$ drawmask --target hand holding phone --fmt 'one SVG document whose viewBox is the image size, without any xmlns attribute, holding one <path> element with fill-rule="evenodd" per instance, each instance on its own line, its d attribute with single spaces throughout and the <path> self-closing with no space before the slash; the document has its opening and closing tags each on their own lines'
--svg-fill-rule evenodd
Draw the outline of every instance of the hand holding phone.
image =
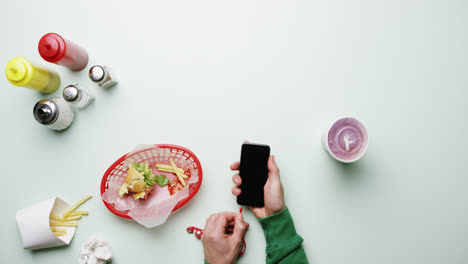
<svg viewBox="0 0 468 264">
<path fill-rule="evenodd" d="M 256 207 L 264 207 L 264 186 L 268 178 L 268 169 L 267 165 L 270 154 L 270 150 L 269 146 L 265 145 L 247 143 L 243 143 L 241 151 L 241 159 L 239 173 L 243 183 L 239 186 L 242 192 L 237 198 L 237 203 L 240 205 L 244 205 Z"/>
<path fill-rule="evenodd" d="M 283 188 L 281 182 L 278 168 L 276 164 L 274 156 L 269 156 L 267 163 L 267 168 L 268 174 L 266 183 L 263 188 L 263 193 L 264 207 L 250 207 L 251 210 L 257 218 L 261 218 L 269 216 L 279 212 L 285 209 L 285 205 L 283 192 Z M 233 187 L 232 190 L 233 195 L 240 196 L 243 192 L 240 187 L 243 183 L 243 179 L 237 173 L 232 179 L 236 186 Z M 234 171 L 239 170 L 241 166 L 241 162 L 237 161 L 232 164 L 230 168 Z"/>
</svg>

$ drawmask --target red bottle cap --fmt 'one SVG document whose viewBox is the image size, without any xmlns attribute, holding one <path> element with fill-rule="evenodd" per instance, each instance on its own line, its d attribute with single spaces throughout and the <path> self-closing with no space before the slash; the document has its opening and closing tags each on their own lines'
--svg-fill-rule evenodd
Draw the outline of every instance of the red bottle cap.
<svg viewBox="0 0 468 264">
<path fill-rule="evenodd" d="M 53 33 L 48 33 L 41 38 L 38 45 L 38 50 L 40 54 L 43 59 L 49 62 L 56 62 L 62 59 L 65 54 L 66 48 L 64 39 L 60 35 Z"/>
</svg>

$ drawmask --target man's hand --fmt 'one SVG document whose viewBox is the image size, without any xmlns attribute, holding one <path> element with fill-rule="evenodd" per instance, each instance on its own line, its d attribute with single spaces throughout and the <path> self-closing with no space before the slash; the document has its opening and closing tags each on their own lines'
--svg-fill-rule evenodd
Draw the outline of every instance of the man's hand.
<svg viewBox="0 0 468 264">
<path fill-rule="evenodd" d="M 248 223 L 243 221 L 243 217 L 241 213 L 227 212 L 221 212 L 223 213 L 214 214 L 209 217 L 206 222 L 204 231 L 201 239 L 204 249 L 205 260 L 212 264 L 230 264 L 236 261 L 241 247 L 244 235 L 249 225 Z M 227 234 L 227 229 L 232 227 L 233 231 L 232 234 Z"/>
<path fill-rule="evenodd" d="M 270 155 L 268 162 L 268 179 L 264 187 L 264 198 L 265 206 L 261 208 L 259 207 L 249 207 L 257 218 L 263 218 L 272 215 L 281 211 L 285 209 L 285 205 L 283 192 L 283 188 L 282 184 L 280 180 L 279 170 L 275 162 L 274 156 Z M 238 173 L 232 178 L 235 185 L 232 189 L 233 195 L 238 196 L 241 194 L 241 189 L 238 187 L 242 184 L 242 180 Z M 232 164 L 230 168 L 234 171 L 239 171 L 240 162 L 238 161 Z"/>
</svg>

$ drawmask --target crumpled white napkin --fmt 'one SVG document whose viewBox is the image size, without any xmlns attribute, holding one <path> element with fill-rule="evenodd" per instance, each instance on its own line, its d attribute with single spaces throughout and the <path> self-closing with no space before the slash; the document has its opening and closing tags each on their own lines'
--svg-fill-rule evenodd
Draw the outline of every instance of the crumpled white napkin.
<svg viewBox="0 0 468 264">
<path fill-rule="evenodd" d="M 104 264 L 110 262 L 112 257 L 112 253 L 110 248 L 107 242 L 99 239 L 95 236 L 91 236 L 83 245 L 80 250 L 80 255 L 78 261 L 79 264 Z"/>
</svg>

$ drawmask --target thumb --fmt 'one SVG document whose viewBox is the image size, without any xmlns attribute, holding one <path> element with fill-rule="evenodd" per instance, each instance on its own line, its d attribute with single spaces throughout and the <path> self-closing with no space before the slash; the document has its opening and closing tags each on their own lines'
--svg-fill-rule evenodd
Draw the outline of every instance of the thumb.
<svg viewBox="0 0 468 264">
<path fill-rule="evenodd" d="M 248 223 L 244 222 L 243 219 L 243 215 L 240 213 L 238 213 L 235 220 L 235 224 L 232 236 L 232 238 L 237 239 L 235 240 L 241 241 L 248 227 Z"/>
<path fill-rule="evenodd" d="M 268 164 L 269 177 L 273 178 L 275 180 L 279 180 L 279 169 L 276 164 L 274 155 L 272 155 L 269 157 Z"/>
</svg>

